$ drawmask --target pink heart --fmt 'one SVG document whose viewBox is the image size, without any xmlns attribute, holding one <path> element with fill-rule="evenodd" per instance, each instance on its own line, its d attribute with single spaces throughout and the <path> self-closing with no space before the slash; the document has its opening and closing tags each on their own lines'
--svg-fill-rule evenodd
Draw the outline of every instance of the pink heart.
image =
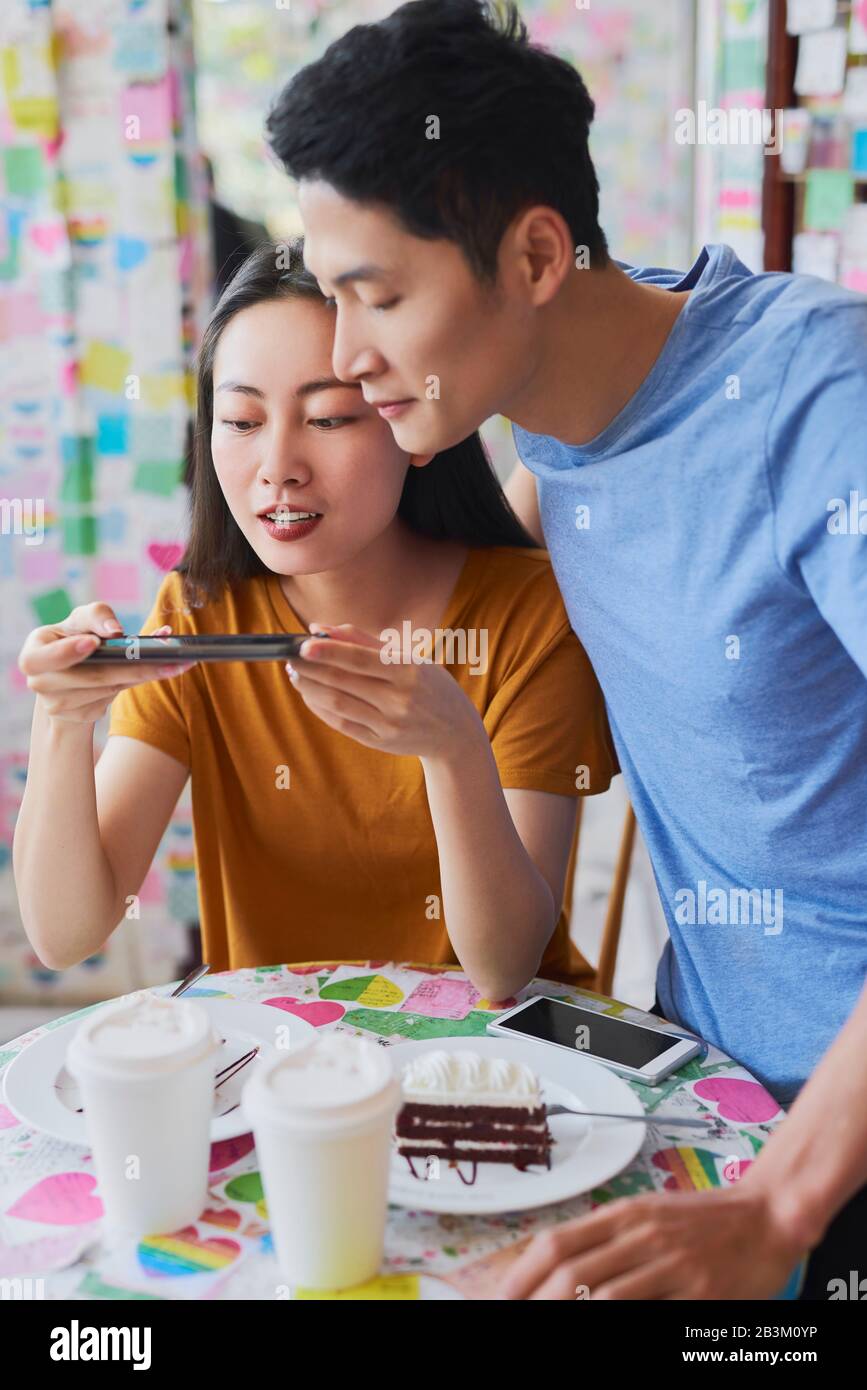
<svg viewBox="0 0 867 1390">
<path fill-rule="evenodd" d="M 41 251 L 47 254 L 51 253 L 65 240 L 66 234 L 65 224 L 60 222 L 38 224 L 31 227 L 30 235 L 33 241 Z"/>
<path fill-rule="evenodd" d="M 170 571 L 182 558 L 184 551 L 184 546 L 180 544 L 152 542 L 147 547 L 147 554 L 159 569 L 165 572 Z"/>
<path fill-rule="evenodd" d="M 276 997 L 262 1002 L 302 1018 L 317 1028 L 340 1019 L 345 1012 L 344 1006 L 336 1002 L 320 1000 L 305 1002 L 289 997 Z"/>
<path fill-rule="evenodd" d="M 735 1078 L 706 1078 L 695 1083 L 693 1090 L 699 1098 L 717 1102 L 719 1116 L 740 1123 L 759 1123 L 768 1121 L 780 1112 L 780 1106 L 768 1092 L 759 1083 Z"/>
<path fill-rule="evenodd" d="M 91 1174 L 83 1172 L 66 1172 L 45 1177 L 20 1197 L 5 1213 L 23 1220 L 55 1225 L 79 1225 L 99 1219 L 103 1214 L 103 1203 L 92 1193 L 96 1186 L 96 1178 Z"/>
</svg>

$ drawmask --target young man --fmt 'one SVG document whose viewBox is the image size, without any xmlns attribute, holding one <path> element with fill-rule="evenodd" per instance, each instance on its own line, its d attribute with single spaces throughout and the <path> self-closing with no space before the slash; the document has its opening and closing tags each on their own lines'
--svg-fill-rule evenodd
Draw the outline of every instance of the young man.
<svg viewBox="0 0 867 1390">
<path fill-rule="evenodd" d="M 656 978 L 660 1011 L 740 1059 L 791 1112 L 738 1183 L 723 1190 L 626 1198 L 539 1237 L 515 1266 L 505 1296 L 570 1297 L 581 1283 L 597 1298 L 774 1298 L 804 1255 L 812 1252 L 802 1297 L 828 1298 L 831 1278 L 848 1279 L 867 1249 L 867 619 L 867 300 L 812 278 L 749 273 L 726 246 L 705 247 L 687 274 L 625 268 L 610 259 L 598 219 L 598 185 L 586 143 L 594 106 L 572 66 L 531 46 L 513 8 L 500 21 L 474 0 L 417 0 L 376 25 L 354 28 L 287 86 L 268 119 L 272 147 L 299 184 L 308 264 L 336 306 L 335 371 L 380 407 L 402 449 L 429 453 L 455 443 L 497 411 L 511 418 L 522 462 L 512 493 L 525 521 L 542 529 L 572 622 L 602 681 L 623 773 L 652 859 L 671 934 Z"/>
</svg>

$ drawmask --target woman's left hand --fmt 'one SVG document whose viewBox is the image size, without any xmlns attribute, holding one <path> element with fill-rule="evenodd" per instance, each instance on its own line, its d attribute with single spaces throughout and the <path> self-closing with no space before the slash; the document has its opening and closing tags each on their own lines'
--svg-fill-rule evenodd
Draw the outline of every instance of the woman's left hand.
<svg viewBox="0 0 867 1390">
<path fill-rule="evenodd" d="M 333 626 L 311 622 L 311 628 L 328 634 L 328 640 L 307 639 L 302 649 L 304 656 L 294 657 L 285 669 L 308 708 L 329 726 L 363 744 L 389 753 L 435 759 L 456 755 L 467 742 L 487 737 L 480 714 L 446 668 L 439 664 L 383 660 L 381 640 L 349 624 Z"/>
</svg>

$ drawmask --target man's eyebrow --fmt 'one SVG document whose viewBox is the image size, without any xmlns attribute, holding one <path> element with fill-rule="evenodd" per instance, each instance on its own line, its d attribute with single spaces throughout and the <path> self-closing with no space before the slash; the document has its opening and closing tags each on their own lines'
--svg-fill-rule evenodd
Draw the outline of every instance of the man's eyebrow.
<svg viewBox="0 0 867 1390">
<path fill-rule="evenodd" d="M 366 263 L 344 272 L 335 278 L 334 285 L 340 286 L 353 281 L 367 281 L 381 279 L 386 273 L 382 268 L 370 263 Z"/>
</svg>

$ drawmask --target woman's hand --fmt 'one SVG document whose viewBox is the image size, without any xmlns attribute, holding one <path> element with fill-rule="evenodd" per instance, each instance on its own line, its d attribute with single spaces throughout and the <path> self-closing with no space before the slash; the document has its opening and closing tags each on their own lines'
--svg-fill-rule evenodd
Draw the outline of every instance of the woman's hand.
<svg viewBox="0 0 867 1390">
<path fill-rule="evenodd" d="M 330 640 L 307 639 L 302 648 L 303 656 L 294 658 L 286 667 L 292 681 L 308 708 L 329 726 L 373 749 L 434 760 L 457 756 L 466 743 L 488 738 L 479 713 L 443 665 L 409 661 L 396 663 L 383 659 L 381 642 L 377 638 L 347 623 L 335 627 L 311 622 L 311 631 L 326 632 Z"/>
<path fill-rule="evenodd" d="M 119 664 L 83 665 L 85 658 L 98 646 L 102 637 L 122 636 L 122 629 L 112 609 L 105 603 L 97 602 L 76 607 L 62 623 L 35 628 L 27 637 L 19 655 L 18 666 L 27 678 L 27 686 L 36 693 L 50 718 L 84 724 L 94 724 L 102 717 L 112 700 L 121 690 L 150 680 L 179 675 L 196 662 L 164 666 L 132 660 Z M 168 636 L 172 630 L 168 625 L 155 629 L 154 636 Z"/>
</svg>

